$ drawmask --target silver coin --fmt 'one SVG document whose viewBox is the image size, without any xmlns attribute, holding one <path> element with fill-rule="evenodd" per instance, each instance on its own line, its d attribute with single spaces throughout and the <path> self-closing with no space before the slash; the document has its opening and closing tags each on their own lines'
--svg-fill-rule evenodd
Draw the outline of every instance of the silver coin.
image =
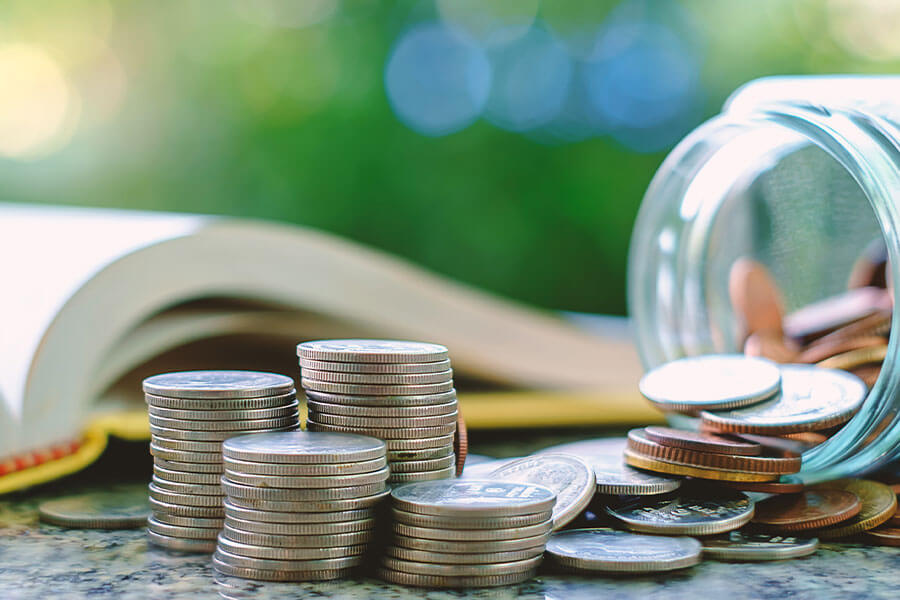
<svg viewBox="0 0 900 600">
<path fill-rule="evenodd" d="M 256 409 L 200 410 L 190 410 L 167 408 L 150 406 L 148 411 L 151 416 L 189 421 L 207 421 L 211 420 L 230 421 L 236 421 L 266 419 L 288 417 L 297 412 L 299 408 L 299 401 L 294 401 L 277 407 Z"/>
<path fill-rule="evenodd" d="M 626 465 L 623 457 L 627 442 L 627 438 L 601 438 L 564 444 L 541 450 L 537 454 L 558 453 L 571 454 L 582 458 L 594 469 L 598 493 L 605 494 L 638 495 L 654 495 L 674 491 L 681 486 L 682 480 L 644 472 Z"/>
<path fill-rule="evenodd" d="M 372 436 L 386 441 L 391 440 L 417 440 L 423 438 L 431 438 L 448 435 L 452 436 L 456 430 L 456 423 L 454 419 L 453 424 L 427 427 L 408 427 L 386 428 L 364 427 L 323 423 L 308 417 L 307 422 L 307 430 L 313 428 L 317 431 L 323 431 L 344 432 Z"/>
<path fill-rule="evenodd" d="M 215 540 L 221 528 L 210 528 L 188 527 L 162 523 L 152 517 L 147 520 L 147 526 L 148 530 L 161 535 L 177 538 L 208 540 Z"/>
<path fill-rule="evenodd" d="M 394 461 L 391 465 L 391 476 L 404 473 L 415 472 L 431 471 L 453 467 L 455 468 L 455 455 L 451 453 L 450 455 L 435 459 L 418 460 L 412 461 Z"/>
<path fill-rule="evenodd" d="M 157 435 L 153 435 L 153 443 L 161 448 L 196 452 L 213 453 L 221 451 L 222 441 L 199 441 L 172 439 Z"/>
<path fill-rule="evenodd" d="M 196 495 L 173 492 L 159 488 L 152 483 L 148 486 L 150 498 L 166 503 L 190 506 L 209 507 L 221 507 L 222 499 L 222 495 Z"/>
<path fill-rule="evenodd" d="M 324 414 L 314 410 L 310 409 L 308 417 L 318 423 L 352 427 L 393 429 L 402 428 L 417 428 L 455 425 L 458 417 L 458 412 L 442 415 L 404 418 L 398 417 L 357 417 L 341 415 Z"/>
<path fill-rule="evenodd" d="M 383 550 L 387 555 L 404 560 L 440 564 L 488 564 L 517 561 L 540 556 L 544 553 L 544 546 L 505 552 L 491 552 L 470 554 L 430 552 L 389 545 Z"/>
<path fill-rule="evenodd" d="M 469 464 L 469 460 L 467 455 L 466 463 L 462 474 L 459 478 L 466 479 L 479 479 L 483 480 L 490 479 L 489 474 L 505 465 L 525 457 L 516 457 L 501 459 L 492 459 L 488 462 L 484 462 L 473 464 Z"/>
<path fill-rule="evenodd" d="M 334 500 L 281 501 L 252 498 L 231 497 L 227 499 L 232 505 L 242 508 L 256 510 L 278 512 L 295 512 L 299 513 L 314 512 L 336 512 L 372 508 L 377 506 L 386 500 L 390 493 L 387 488 L 378 493 L 363 497 Z"/>
<path fill-rule="evenodd" d="M 540 485 L 492 481 L 468 480 L 448 480 L 416 483 L 401 486 L 392 490 L 393 505 L 398 509 L 416 513 L 468 517 L 476 515 L 481 517 L 518 515 L 552 510 L 556 497 L 552 490 Z"/>
<path fill-rule="evenodd" d="M 366 531 L 372 531 L 377 523 L 374 518 L 361 519 L 348 521 L 339 521 L 323 523 L 272 523 L 256 520 L 246 520 L 229 517 L 227 511 L 225 523 L 230 529 L 251 533 L 274 535 L 297 536 L 326 536 Z"/>
<path fill-rule="evenodd" d="M 296 412 L 283 417 L 264 419 L 225 421 L 210 420 L 206 421 L 189 421 L 178 419 L 173 419 L 149 415 L 150 425 L 160 428 L 179 430 L 214 432 L 222 431 L 235 432 L 251 430 L 272 429 L 286 427 L 298 423 L 298 416 Z"/>
<path fill-rule="evenodd" d="M 197 506 L 180 504 L 163 500 L 158 500 L 150 495 L 149 502 L 154 513 L 164 512 L 173 515 L 183 517 L 192 517 L 214 519 L 224 519 L 225 514 L 222 506 Z"/>
<path fill-rule="evenodd" d="M 407 363 L 361 363 L 313 360 L 314 359 L 299 359 L 300 368 L 323 371 L 349 373 L 394 374 L 415 374 L 441 372 L 450 369 L 452 362 L 448 359 L 431 362 Z"/>
<path fill-rule="evenodd" d="M 352 573 L 353 569 L 317 570 L 302 570 L 276 571 L 239 567 L 235 567 L 221 561 L 214 557 L 212 563 L 214 570 L 222 575 L 260 581 L 275 582 L 294 582 L 327 581 L 349 577 Z M 220 592 L 221 597 L 228 599 L 238 597 Z"/>
<path fill-rule="evenodd" d="M 146 378 L 143 382 L 143 391 L 147 394 L 179 398 L 249 398 L 287 394 L 295 388 L 293 379 L 279 374 L 250 371 L 235 371 L 215 370 L 213 371 L 193 371 L 166 373 Z"/>
<path fill-rule="evenodd" d="M 591 529 L 578 529 L 559 532 L 551 536 L 547 544 L 546 552 L 554 561 L 564 567 L 581 571 L 591 571 L 629 573 L 647 573 L 667 571 L 689 567 L 699 563 L 702 552 L 701 542 L 689 537 L 671 537 L 643 535 L 603 528 Z"/>
<path fill-rule="evenodd" d="M 218 540 L 218 547 L 228 553 L 247 557 L 280 560 L 314 560 L 355 556 L 362 554 L 368 549 L 366 545 L 324 547 L 298 548 L 283 548 L 240 543 L 227 538 L 220 534 Z"/>
<path fill-rule="evenodd" d="M 426 437 L 415 439 L 388 439 L 384 440 L 387 448 L 388 454 L 393 455 L 399 451 L 421 450 L 432 449 L 444 449 L 449 446 L 452 452 L 454 440 L 454 434 L 450 434 L 433 437 Z M 389 461 L 394 460 L 389 457 Z"/>
<path fill-rule="evenodd" d="M 841 370 L 824 368 L 811 365 L 785 365 L 781 367 L 782 384 L 781 393 L 770 400 L 747 408 L 718 412 L 704 411 L 701 415 L 702 422 L 716 427 L 723 427 L 730 431 L 756 433 L 765 433 L 769 430 L 779 434 L 823 429 L 846 422 L 859 409 L 867 394 L 868 389 L 864 382 L 855 375 Z"/>
<path fill-rule="evenodd" d="M 754 514 L 754 503 L 746 494 L 730 490 L 698 487 L 690 490 L 682 490 L 677 496 L 662 499 L 642 498 L 625 501 L 620 505 L 607 507 L 606 511 L 630 529 L 641 532 L 670 535 L 711 535 L 737 529 L 748 522 Z"/>
<path fill-rule="evenodd" d="M 453 389 L 453 382 L 449 381 L 441 383 L 415 385 L 409 384 L 381 385 L 348 384 L 324 382 L 305 378 L 300 378 L 303 389 L 337 394 L 383 396 L 404 395 L 423 395 L 447 392 Z"/>
<path fill-rule="evenodd" d="M 174 471 L 170 470 L 154 465 L 153 470 L 154 476 L 160 479 L 180 483 L 210 485 L 219 485 L 221 473 L 197 473 Z"/>
<path fill-rule="evenodd" d="M 541 485 L 550 489 L 556 494 L 556 502 L 553 509 L 553 529 L 557 530 L 570 522 L 586 508 L 596 492 L 596 481 L 593 469 L 586 461 L 574 455 L 555 453 L 548 453 L 523 458 L 506 464 L 491 472 L 485 479 L 507 481 L 526 484 L 531 483 Z"/>
<path fill-rule="evenodd" d="M 170 460 L 159 457 L 154 457 L 154 465 L 162 469 L 186 473 L 211 474 L 221 475 L 223 468 L 221 462 L 208 463 L 185 462 Z"/>
<path fill-rule="evenodd" d="M 262 500 L 283 501 L 321 501 L 357 498 L 369 496 L 379 493 L 385 489 L 385 482 L 366 485 L 358 485 L 343 487 L 310 489 L 298 488 L 264 488 L 245 485 L 233 482 L 223 477 L 222 482 L 222 487 L 225 493 L 232 498 L 253 498 Z"/>
<path fill-rule="evenodd" d="M 265 559 L 239 555 L 222 548 L 217 548 L 214 558 L 224 563 L 237 567 L 281 571 L 293 570 L 300 571 L 345 569 L 354 567 L 362 563 L 363 556 L 350 556 L 327 559 L 298 559 L 294 560 L 280 559 Z"/>
<path fill-rule="evenodd" d="M 101 492 L 95 492 L 60 498 L 40 503 L 38 510 L 39 518 L 43 522 L 70 528 L 101 529 L 127 529 L 144 527 L 150 512 L 146 489 L 143 485 L 131 486 L 112 486 Z"/>
<path fill-rule="evenodd" d="M 515 516 L 482 518 L 476 517 L 443 517 L 431 515 L 412 513 L 393 508 L 392 515 L 395 522 L 410 525 L 428 528 L 453 529 L 504 529 L 524 527 L 545 523 L 552 518 L 552 512 L 548 511 Z"/>
<path fill-rule="evenodd" d="M 234 542 L 264 547 L 279 548 L 323 548 L 342 547 L 365 544 L 373 540 L 374 534 L 372 530 L 360 531 L 340 534 L 318 535 L 297 535 L 271 534 L 248 532 L 231 527 L 227 520 L 222 531 L 222 535 Z"/>
<path fill-rule="evenodd" d="M 348 339 L 344 340 L 323 340 L 300 343 L 297 347 L 297 354 L 301 360 L 313 360 L 360 363 L 416 363 L 442 361 L 449 359 L 449 353 L 446 347 L 437 344 L 409 341 L 389 340 Z"/>
<path fill-rule="evenodd" d="M 454 455 L 454 448 L 452 438 L 449 443 L 432 448 L 412 449 L 406 450 L 400 449 L 388 451 L 387 456 L 387 460 L 393 465 L 399 462 L 406 461 L 417 461 L 439 459 Z"/>
<path fill-rule="evenodd" d="M 763 561 L 778 560 L 801 557 L 814 553 L 818 547 L 818 539 L 781 534 L 752 533 L 737 531 L 732 531 L 721 536 L 701 539 L 703 548 L 704 557 L 725 561 Z"/>
<path fill-rule="evenodd" d="M 352 486 L 368 485 L 386 481 L 390 474 L 389 468 L 385 467 L 380 470 L 368 473 L 341 475 L 309 476 L 276 476 L 238 473 L 226 468 L 225 475 L 232 482 L 252 486 L 276 488 L 299 488 L 303 489 L 324 488 L 340 488 Z"/>
<path fill-rule="evenodd" d="M 338 510 L 323 512 L 298 512 L 288 511 L 284 512 L 247 508 L 234 504 L 231 500 L 226 498 L 223 503 L 225 516 L 233 519 L 257 521 L 273 524 L 281 523 L 288 524 L 314 524 L 347 521 L 366 520 L 375 517 L 375 508 L 367 508 Z"/>
<path fill-rule="evenodd" d="M 397 484 L 437 480 L 454 478 L 456 470 L 455 464 L 441 469 L 415 472 L 392 472 L 388 480 L 390 484 Z"/>
<path fill-rule="evenodd" d="M 544 547 L 551 534 L 507 540 L 477 541 L 458 541 L 434 540 L 395 534 L 391 540 L 394 545 L 406 548 L 424 551 L 460 554 L 468 554 L 515 551 L 529 548 Z"/>
<path fill-rule="evenodd" d="M 230 473 L 237 473 L 276 476 L 310 476 L 347 475 L 361 473 L 370 473 L 384 468 L 387 464 L 387 459 L 383 457 L 370 460 L 343 463 L 301 464 L 274 463 L 246 461 L 223 456 L 223 465 Z"/>
<path fill-rule="evenodd" d="M 223 446 L 223 455 L 233 459 L 264 462 L 294 464 L 347 463 L 377 459 L 385 456 L 385 443 L 372 437 L 338 433 L 321 433 L 297 431 L 289 433 L 260 434 L 230 438 Z"/>
<path fill-rule="evenodd" d="M 424 539 L 452 541 L 489 541 L 519 539 L 526 537 L 542 536 L 548 534 L 552 531 L 552 521 L 548 520 L 535 525 L 501 529 L 448 529 L 420 527 L 401 523 L 393 523 L 393 532 L 397 534 Z"/>
<path fill-rule="evenodd" d="M 536 556 L 526 559 L 510 562 L 479 564 L 438 564 L 401 559 L 390 557 L 385 557 L 382 562 L 383 566 L 394 571 L 427 575 L 454 577 L 501 575 L 531 571 L 537 568 L 544 556 Z"/>
<path fill-rule="evenodd" d="M 427 575 L 407 573 L 385 568 L 379 568 L 376 573 L 378 577 L 392 583 L 400 585 L 433 588 L 466 588 L 495 587 L 512 585 L 526 581 L 534 576 L 535 569 L 520 572 L 502 575 L 470 576 L 456 576 L 458 577 Z"/>
<path fill-rule="evenodd" d="M 296 431 L 299 425 L 298 416 L 281 421 L 285 425 L 280 425 L 269 428 L 261 428 L 257 430 L 220 430 L 216 431 L 200 430 L 173 429 L 150 424 L 151 442 L 156 436 L 161 437 L 186 441 L 192 441 L 221 442 L 229 438 L 254 433 L 265 433 L 289 431 Z"/>
<path fill-rule="evenodd" d="M 375 396 L 327 393 L 308 389 L 304 391 L 308 399 L 331 404 L 340 404 L 358 406 L 383 407 L 408 407 L 438 405 L 456 400 L 456 389 L 445 392 L 434 394 Z"/>
<path fill-rule="evenodd" d="M 203 410 L 215 411 L 224 410 L 249 410 L 277 408 L 289 405 L 297 400 L 297 394 L 294 389 L 287 393 L 278 395 L 252 398 L 185 398 L 167 397 L 150 394 L 145 394 L 145 400 L 149 407 L 154 408 L 182 410 L 186 411 Z"/>
<path fill-rule="evenodd" d="M 153 511 L 153 518 L 160 523 L 179 526 L 212 529 L 212 527 L 220 531 L 224 524 L 224 518 L 211 518 L 189 517 L 174 515 L 167 512 L 157 511 Z"/>
<path fill-rule="evenodd" d="M 320 402 L 308 399 L 307 404 L 309 411 L 319 414 L 341 415 L 354 417 L 407 418 L 412 418 L 441 415 L 456 414 L 458 410 L 458 402 L 455 400 L 441 404 L 404 407 L 360 406 Z"/>
<path fill-rule="evenodd" d="M 419 385 L 452 382 L 453 376 L 452 369 L 434 373 L 410 374 L 367 374 L 321 371 L 308 368 L 303 368 L 301 372 L 303 378 L 316 381 L 347 384 L 368 385 Z"/>
<path fill-rule="evenodd" d="M 641 393 L 657 407 L 665 411 L 690 412 L 735 408 L 756 403 L 775 394 L 781 386 L 781 373 L 777 364 L 767 359 L 736 354 L 719 354 L 683 358 L 662 365 L 646 373 L 641 380 L 639 386 Z"/>
<path fill-rule="evenodd" d="M 216 540 L 211 540 L 199 539 L 179 538 L 163 535 L 153 531 L 147 530 L 148 541 L 157 546 L 171 550 L 180 552 L 197 553 L 211 553 L 215 551 L 216 547 Z"/>
<path fill-rule="evenodd" d="M 221 469 L 222 456 L 221 453 L 203 453 L 188 451 L 184 451 L 162 448 L 156 445 L 151 440 L 150 447 L 150 453 L 156 459 L 164 459 L 177 462 L 186 463 L 205 463 L 218 465 Z"/>
<path fill-rule="evenodd" d="M 213 485 L 207 484 L 198 484 L 175 482 L 162 479 L 155 475 L 152 476 L 152 485 L 161 490 L 179 494 L 206 496 L 224 496 L 221 486 L 217 484 Z"/>
</svg>

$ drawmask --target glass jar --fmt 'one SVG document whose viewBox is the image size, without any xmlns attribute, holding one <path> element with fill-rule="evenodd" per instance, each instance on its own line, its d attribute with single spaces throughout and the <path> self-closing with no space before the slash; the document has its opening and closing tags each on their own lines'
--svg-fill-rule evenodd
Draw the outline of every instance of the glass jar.
<svg viewBox="0 0 900 600">
<path fill-rule="evenodd" d="M 694 130 L 665 159 L 646 192 L 633 233 L 629 259 L 628 301 L 639 351 L 646 368 L 684 356 L 716 352 L 740 352 L 739 326 L 728 297 L 728 271 L 736 259 L 748 256 L 766 265 L 783 291 L 787 311 L 845 290 L 852 265 L 871 242 L 882 237 L 888 250 L 890 291 L 896 299 L 900 278 L 900 77 L 831 76 L 761 78 L 742 87 L 726 102 L 723 112 Z M 801 476 L 808 482 L 864 473 L 900 456 L 900 378 L 897 341 L 892 335 L 880 374 L 859 413 L 834 436 L 805 454 Z"/>
</svg>

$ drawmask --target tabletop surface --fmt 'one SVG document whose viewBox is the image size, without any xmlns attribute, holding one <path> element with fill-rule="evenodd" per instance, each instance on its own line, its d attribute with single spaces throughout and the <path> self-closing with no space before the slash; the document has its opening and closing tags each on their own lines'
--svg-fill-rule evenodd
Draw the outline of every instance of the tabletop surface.
<svg viewBox="0 0 900 600">
<path fill-rule="evenodd" d="M 60 493 L 59 486 L 6 497 L 0 500 L 0 599 L 51 598 L 195 599 L 216 597 L 268 600 L 293 598 L 388 599 L 423 598 L 513 598 L 565 600 L 620 598 L 665 599 L 696 598 L 705 594 L 727 593 L 728 598 L 896 598 L 900 587 L 900 548 L 824 543 L 814 556 L 792 560 L 757 563 L 728 563 L 709 561 L 683 571 L 655 576 L 581 577 L 544 572 L 524 585 L 475 590 L 426 590 L 387 584 L 371 578 L 321 583 L 263 583 L 213 575 L 208 556 L 172 554 L 148 544 L 143 530 L 106 531 L 67 529 L 37 522 L 37 504 Z M 557 441 L 519 435 L 519 439 L 475 440 L 473 451 L 494 456 L 518 455 Z M 80 481 L 77 477 L 66 481 L 66 493 L 103 489 L 101 481 Z M 589 437 L 583 433 L 579 436 L 567 435 L 566 440 Z"/>
</svg>

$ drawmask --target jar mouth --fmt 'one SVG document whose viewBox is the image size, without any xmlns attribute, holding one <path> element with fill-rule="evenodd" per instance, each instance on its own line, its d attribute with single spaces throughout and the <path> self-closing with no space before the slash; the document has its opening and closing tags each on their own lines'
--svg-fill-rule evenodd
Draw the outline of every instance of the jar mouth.
<svg viewBox="0 0 900 600">
<path fill-rule="evenodd" d="M 803 251 L 792 246 L 815 240 L 813 224 L 802 225 L 794 235 L 778 218 L 805 212 L 816 219 L 815 200 L 804 200 L 792 182 L 815 180 L 804 169 L 826 176 L 854 199 L 846 204 L 859 219 L 852 234 L 859 238 L 867 233 L 883 237 L 890 259 L 893 296 L 898 297 L 900 241 L 896 226 L 900 212 L 900 181 L 893 132 L 888 124 L 851 110 L 827 111 L 807 104 L 771 104 L 752 111 L 718 116 L 695 130 L 667 157 L 647 190 L 635 227 L 629 258 L 628 300 L 640 354 L 647 369 L 682 356 L 741 350 L 720 264 L 728 263 L 728 252 L 740 253 L 743 237 L 765 235 L 758 232 L 741 233 L 735 222 L 748 229 L 762 219 L 785 240 L 746 243 L 753 251 L 764 247 L 776 270 L 793 283 L 794 304 L 814 299 L 815 285 L 798 286 L 795 279 L 804 277 Z M 900 455 L 900 427 L 894 427 L 900 402 L 900 383 L 894 367 L 897 343 L 891 335 L 882 372 L 857 415 L 826 442 L 805 453 L 802 477 L 810 482 L 863 472 Z M 861 245 L 841 230 L 839 221 L 831 239 L 847 237 L 831 256 L 853 261 Z M 813 244 L 805 249 L 813 265 L 826 249 Z M 792 161 L 802 167 L 795 175 L 784 167 Z M 840 276 L 840 265 L 833 269 Z"/>
</svg>

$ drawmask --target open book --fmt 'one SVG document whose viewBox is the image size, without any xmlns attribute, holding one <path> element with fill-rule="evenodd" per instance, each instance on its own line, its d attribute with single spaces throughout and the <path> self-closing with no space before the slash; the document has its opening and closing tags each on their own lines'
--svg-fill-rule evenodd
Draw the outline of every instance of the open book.
<svg viewBox="0 0 900 600">
<path fill-rule="evenodd" d="M 294 346 L 302 340 L 336 337 L 388 337 L 440 342 L 450 348 L 462 409 L 466 411 L 466 390 L 496 390 L 512 418 L 517 411 L 509 389 L 575 390 L 595 396 L 599 407 L 610 396 L 634 398 L 641 367 L 630 341 L 599 336 L 556 315 L 533 310 L 434 275 L 403 261 L 327 234 L 298 227 L 205 216 L 0 204 L 0 460 L 69 443 L 95 414 L 144 407 L 139 380 L 156 372 L 197 368 L 245 368 L 278 371 L 295 377 L 299 374 Z"/>
</svg>

